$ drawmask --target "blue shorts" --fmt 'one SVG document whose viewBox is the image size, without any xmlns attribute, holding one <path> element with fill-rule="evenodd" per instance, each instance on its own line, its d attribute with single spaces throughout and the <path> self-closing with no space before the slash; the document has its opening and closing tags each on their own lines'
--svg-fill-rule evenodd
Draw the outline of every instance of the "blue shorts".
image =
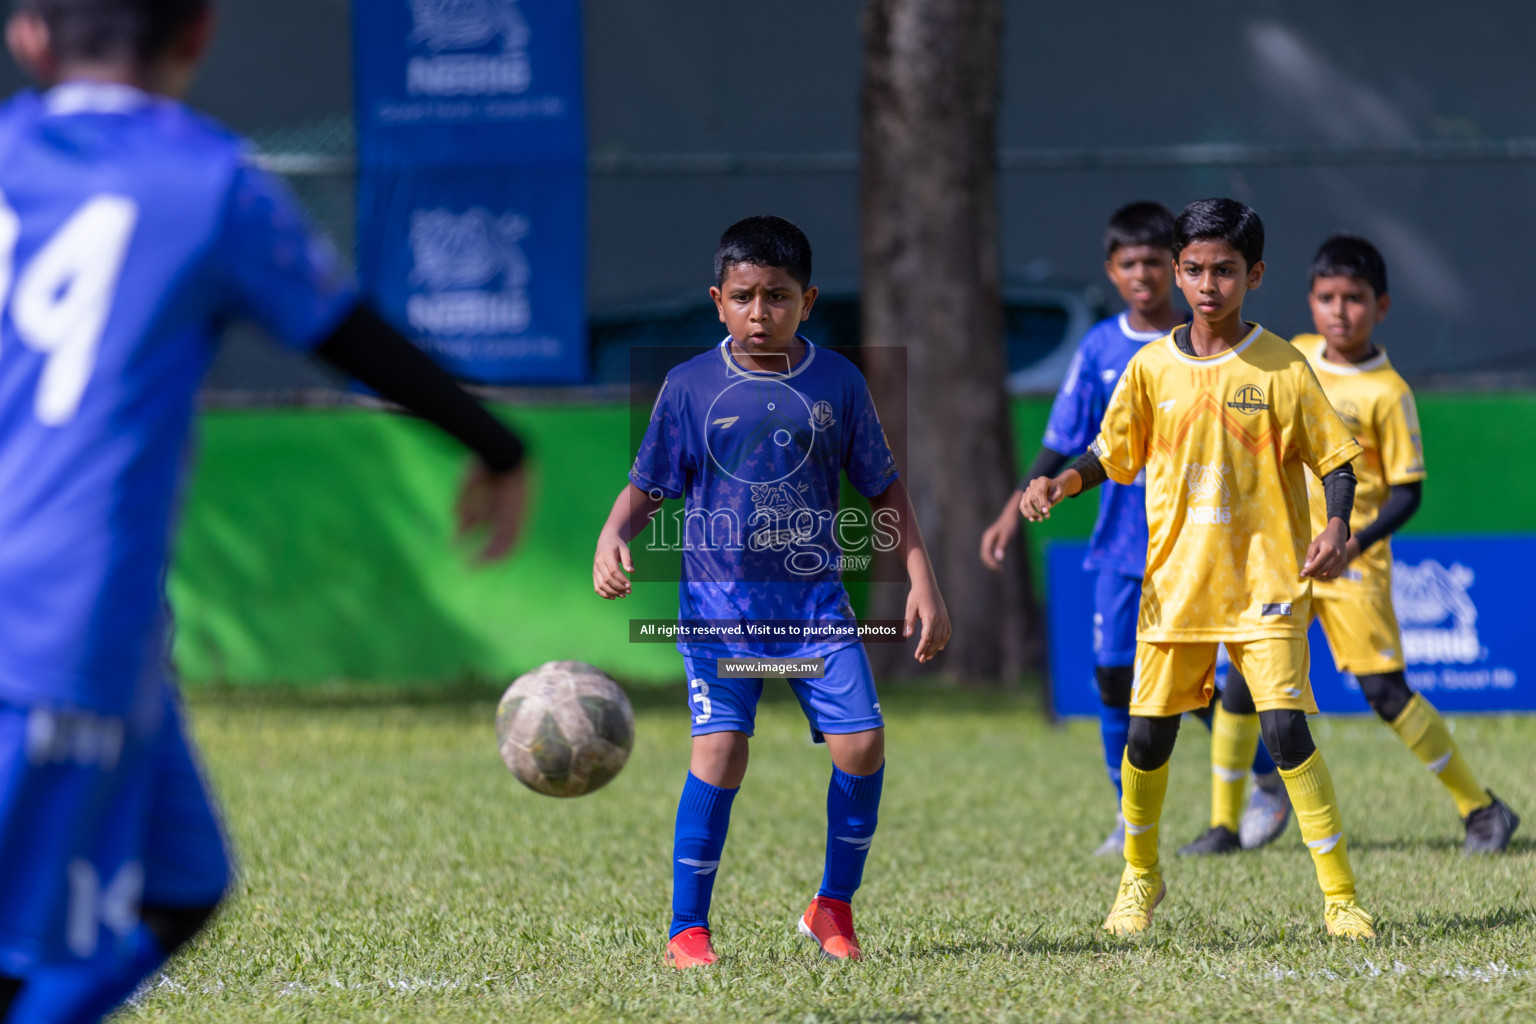
<svg viewBox="0 0 1536 1024">
<path fill-rule="evenodd" d="M 805 714 L 816 742 L 821 742 L 824 734 L 850 734 L 883 727 L 883 718 L 870 664 L 862 643 L 855 643 L 825 656 L 825 677 L 817 679 L 787 678 Z M 756 709 L 763 690 L 763 678 L 717 678 L 715 657 L 684 656 L 689 685 L 688 698 L 693 736 L 736 730 L 750 736 L 754 733 Z"/>
<path fill-rule="evenodd" d="M 1094 595 L 1093 643 L 1096 665 L 1104 667 L 1132 666 L 1135 662 L 1137 622 L 1141 597 L 1142 579 L 1105 569 L 1097 574 Z"/>
<path fill-rule="evenodd" d="M 159 706 L 135 717 L 121 718 L 50 707 L 0 704 L 0 974 L 24 978 L 35 965 L 111 957 L 119 941 L 137 927 L 139 906 L 197 907 L 217 904 L 229 883 L 231 871 L 222 829 L 185 730 L 173 688 L 168 685 Z"/>
</svg>

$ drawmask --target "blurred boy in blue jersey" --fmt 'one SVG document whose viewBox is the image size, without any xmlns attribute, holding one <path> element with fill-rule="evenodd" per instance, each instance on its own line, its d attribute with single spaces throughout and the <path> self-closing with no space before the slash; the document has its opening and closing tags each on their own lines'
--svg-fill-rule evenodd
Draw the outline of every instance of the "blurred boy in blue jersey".
<svg viewBox="0 0 1536 1024">
<path fill-rule="evenodd" d="M 797 927 L 833 959 L 861 957 L 850 908 L 876 828 L 884 767 L 883 721 L 872 674 L 841 577 L 840 474 L 865 496 L 912 580 L 904 630 L 923 624 L 915 657 L 925 662 L 945 647 L 951 629 L 916 522 L 863 376 L 849 360 L 798 335 L 816 299 L 809 243 L 801 229 L 778 217 L 752 217 L 730 226 L 716 247 L 713 298 L 730 333 L 712 349 L 671 369 L 658 396 L 627 485 L 620 493 L 598 540 L 593 569 L 594 590 L 609 600 L 631 593 L 629 541 L 641 532 L 666 498 L 686 497 L 685 536 L 679 619 L 682 624 L 720 623 L 744 631 L 679 642 L 688 677 L 693 752 L 677 815 L 673 862 L 673 915 L 665 961 L 678 969 L 714 963 L 708 911 L 735 796 L 744 777 L 763 679 L 724 675 L 716 659 L 732 657 L 824 658 L 824 676 L 788 679 L 818 740 L 825 740 L 833 765 L 828 797 L 824 880 Z M 751 627 L 769 622 L 842 631 L 833 638 L 766 640 L 750 636 Z"/>
<path fill-rule="evenodd" d="M 283 187 L 248 162 L 243 141 L 179 103 L 208 46 L 213 18 L 206 0 L 19 0 L 6 29 L 11 52 L 47 91 L 22 93 L 0 108 L 0 870 L 0 1018 L 11 1023 L 97 1021 L 199 930 L 222 898 L 231 872 L 217 818 L 185 730 L 166 662 L 171 625 L 162 593 L 173 522 L 190 449 L 195 395 L 227 320 L 249 316 L 287 346 L 315 354 L 450 432 L 481 456 L 460 500 L 460 526 L 489 525 L 486 557 L 499 557 L 514 542 L 523 498 L 522 444 L 419 351 L 360 304 L 355 288 Z"/>
<path fill-rule="evenodd" d="M 1096 324 L 1082 339 L 1054 401 L 1040 452 L 992 526 L 982 534 L 981 559 L 996 571 L 1021 523 L 1019 504 L 1027 480 L 1056 474 L 1097 436 L 1102 416 L 1130 358 L 1146 343 L 1161 338 L 1189 318 L 1172 305 L 1174 215 L 1158 202 L 1133 202 L 1114 212 L 1105 231 L 1106 271 L 1127 309 Z M 1108 777 L 1119 795 L 1121 767 L 1127 737 L 1138 614 L 1148 541 L 1144 483 L 1125 486 L 1107 480 L 1083 569 L 1096 574 L 1093 636 L 1104 760 Z M 1101 856 L 1121 855 L 1124 840 L 1123 821 L 1117 818 L 1116 826 L 1094 853 Z M 1273 764 L 1255 762 L 1255 775 L 1278 780 Z"/>
</svg>

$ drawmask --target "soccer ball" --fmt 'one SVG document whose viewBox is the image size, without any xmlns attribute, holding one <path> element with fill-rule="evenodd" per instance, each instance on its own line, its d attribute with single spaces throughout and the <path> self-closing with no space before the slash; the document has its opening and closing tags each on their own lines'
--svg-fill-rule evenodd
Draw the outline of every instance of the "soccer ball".
<svg viewBox="0 0 1536 1024">
<path fill-rule="evenodd" d="M 556 661 L 545 664 L 517 678 L 506 691 L 497 707 L 496 728 L 502 760 L 515 777 L 527 787 L 548 796 L 573 797 L 597 790 L 613 779 L 626 763 L 634 742 L 633 710 L 623 691 L 612 679 L 593 666 L 577 661 Z"/>
</svg>

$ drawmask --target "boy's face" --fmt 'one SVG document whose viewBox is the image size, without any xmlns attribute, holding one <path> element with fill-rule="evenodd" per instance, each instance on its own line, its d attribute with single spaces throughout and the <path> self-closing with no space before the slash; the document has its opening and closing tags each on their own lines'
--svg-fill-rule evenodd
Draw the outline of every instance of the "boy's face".
<svg viewBox="0 0 1536 1024">
<path fill-rule="evenodd" d="M 792 346 L 799 324 L 808 318 L 817 294 L 816 286 L 803 289 L 784 268 L 759 266 L 751 264 L 736 264 L 729 267 L 720 285 L 709 290 L 718 310 L 720 321 L 726 325 L 737 344 L 750 351 L 786 351 Z"/>
<path fill-rule="evenodd" d="M 1362 279 L 1351 276 L 1328 276 L 1314 278 L 1309 295 L 1309 303 L 1315 327 L 1332 349 L 1347 352 L 1368 348 L 1375 325 L 1383 320 L 1390 304 L 1390 296 L 1377 296 L 1371 286 Z"/>
<path fill-rule="evenodd" d="M 1259 288 L 1266 265 L 1261 260 L 1249 268 L 1240 252 L 1225 242 L 1216 240 L 1199 240 L 1190 243 L 1177 255 L 1176 280 L 1186 301 L 1196 316 L 1207 322 L 1220 321 L 1239 314 L 1247 292 Z"/>
<path fill-rule="evenodd" d="M 1160 311 L 1170 300 L 1173 275 L 1171 250 L 1153 245 L 1118 246 L 1105 263 L 1105 271 L 1128 308 L 1144 314 Z"/>
</svg>

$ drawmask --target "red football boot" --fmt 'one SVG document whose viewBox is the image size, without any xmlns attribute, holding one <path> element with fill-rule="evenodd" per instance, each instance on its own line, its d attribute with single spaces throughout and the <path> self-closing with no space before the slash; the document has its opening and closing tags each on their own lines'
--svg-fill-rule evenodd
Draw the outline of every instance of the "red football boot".
<svg viewBox="0 0 1536 1024">
<path fill-rule="evenodd" d="M 847 902 L 817 895 L 811 902 L 798 924 L 798 929 L 801 934 L 818 942 L 824 955 L 829 959 L 848 960 L 861 960 L 860 945 L 854 930 L 851 906 Z"/>
<path fill-rule="evenodd" d="M 668 943 L 664 957 L 665 963 L 679 970 L 704 966 L 714 963 L 718 958 L 712 946 L 709 929 L 697 926 L 686 929 L 675 936 Z"/>
</svg>

